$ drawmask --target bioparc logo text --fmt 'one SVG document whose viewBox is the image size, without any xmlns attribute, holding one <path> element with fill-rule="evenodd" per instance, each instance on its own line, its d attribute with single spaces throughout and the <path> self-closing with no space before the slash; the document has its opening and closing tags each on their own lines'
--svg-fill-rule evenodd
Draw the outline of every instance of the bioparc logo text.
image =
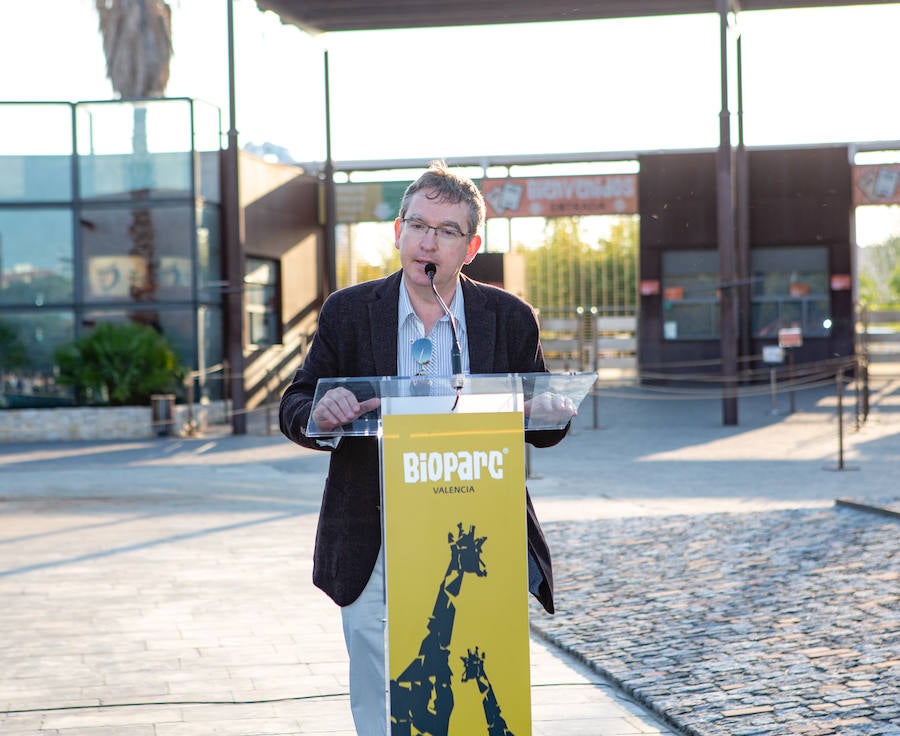
<svg viewBox="0 0 900 736">
<path fill-rule="evenodd" d="M 504 477 L 504 458 L 508 451 L 508 447 L 501 450 L 442 452 L 405 452 L 402 457 L 404 482 L 408 484 L 433 483 L 450 484 L 432 487 L 433 493 L 475 493 L 475 487 L 470 483 L 485 478 L 501 481 Z"/>
</svg>

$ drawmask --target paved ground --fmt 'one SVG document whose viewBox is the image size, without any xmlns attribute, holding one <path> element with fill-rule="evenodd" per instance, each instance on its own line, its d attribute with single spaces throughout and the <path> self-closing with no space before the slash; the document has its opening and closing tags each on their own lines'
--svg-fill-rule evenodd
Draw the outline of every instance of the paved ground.
<svg viewBox="0 0 900 736">
<path fill-rule="evenodd" d="M 622 519 L 554 524 L 550 529 L 561 581 L 559 615 L 535 623 L 550 640 L 579 654 L 685 732 L 714 736 L 813 734 L 900 734 L 900 650 L 897 546 L 900 520 L 832 506 L 827 508 Z"/>
<path fill-rule="evenodd" d="M 532 452 L 529 484 L 556 556 L 560 611 L 554 618 L 533 611 L 532 669 L 534 734 L 550 736 L 860 734 L 900 734 L 900 685 L 898 519 L 833 504 L 840 497 L 896 508 L 900 442 L 900 384 L 888 377 L 873 383 L 872 414 L 858 432 L 848 404 L 841 456 L 833 390 L 797 392 L 795 414 L 772 413 L 768 395 L 740 399 L 738 427 L 721 426 L 721 401 L 606 387 L 598 403 L 598 429 L 590 403 L 584 406 L 575 433 L 557 447 Z M 336 609 L 309 584 L 313 532 L 326 457 L 299 449 L 277 436 L 211 437 L 181 440 L 0 446 L 0 682 L 0 733 L 77 736 L 155 736 L 352 733 L 346 694 L 346 662 Z"/>
<path fill-rule="evenodd" d="M 547 467 L 546 477 L 531 482 L 555 556 L 560 611 L 553 617 L 534 617 L 533 626 L 549 640 L 584 659 L 683 733 L 705 736 L 864 734 L 900 734 L 900 384 L 887 379 L 877 384 L 873 414 L 856 433 L 852 396 L 846 397 L 843 463 L 840 457 L 835 395 L 830 389 L 797 393 L 795 414 L 771 414 L 772 402 L 763 396 L 741 402 L 740 429 L 719 427 L 721 405 L 686 399 L 660 412 L 661 399 L 631 398 L 627 389 L 599 406 L 604 429 L 582 431 L 561 446 L 535 453 L 534 474 Z M 580 496 L 581 520 L 550 520 Z M 882 515 L 833 502 L 842 497 L 887 510 Z M 779 396 L 775 407 L 787 408 L 787 396 Z"/>
</svg>

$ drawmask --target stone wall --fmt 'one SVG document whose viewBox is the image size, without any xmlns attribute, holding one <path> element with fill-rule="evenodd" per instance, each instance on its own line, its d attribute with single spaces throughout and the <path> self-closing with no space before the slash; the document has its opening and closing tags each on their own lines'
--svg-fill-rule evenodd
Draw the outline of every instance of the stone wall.
<svg viewBox="0 0 900 736">
<path fill-rule="evenodd" d="M 182 436 L 190 434 L 191 427 L 196 431 L 203 431 L 213 424 L 225 424 L 225 402 L 219 401 L 205 404 L 175 405 L 170 430 L 166 422 L 155 422 L 151 407 L 85 407 L 65 408 L 13 409 L 0 411 L 0 442 L 31 442 L 52 441 L 146 439 L 168 434 Z"/>
</svg>

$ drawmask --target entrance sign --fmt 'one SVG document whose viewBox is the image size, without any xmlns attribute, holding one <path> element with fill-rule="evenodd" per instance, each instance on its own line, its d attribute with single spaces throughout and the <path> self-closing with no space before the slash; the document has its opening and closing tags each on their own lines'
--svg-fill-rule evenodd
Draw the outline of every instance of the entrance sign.
<svg viewBox="0 0 900 736">
<path fill-rule="evenodd" d="M 637 174 L 619 174 L 613 175 L 484 179 L 479 183 L 485 199 L 488 217 L 551 217 L 612 214 L 633 214 L 638 212 L 637 191 Z"/>
<path fill-rule="evenodd" d="M 488 218 L 505 217 L 550 217 L 638 213 L 638 174 L 625 174 L 483 179 L 479 182 L 486 204 Z M 353 223 L 375 221 L 390 221 L 396 216 L 404 191 L 410 182 L 365 182 L 336 184 L 336 221 L 342 223 Z"/>
</svg>

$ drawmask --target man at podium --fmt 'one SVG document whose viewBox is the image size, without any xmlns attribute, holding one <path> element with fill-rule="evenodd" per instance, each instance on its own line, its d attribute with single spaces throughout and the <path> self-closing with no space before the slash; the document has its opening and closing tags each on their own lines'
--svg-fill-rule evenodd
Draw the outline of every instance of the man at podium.
<svg viewBox="0 0 900 736">
<path fill-rule="evenodd" d="M 321 307 L 317 330 L 303 365 L 283 395 L 279 413 L 281 432 L 301 446 L 332 452 L 315 542 L 313 582 L 340 606 L 349 658 L 351 707 L 359 736 L 385 736 L 384 602 L 379 453 L 376 437 L 340 436 L 341 427 L 378 407 L 379 398 L 360 399 L 344 387 L 330 390 L 316 403 L 314 420 L 319 429 L 334 430 L 333 439 L 305 435 L 319 378 L 425 375 L 462 378 L 463 374 L 545 373 L 537 319 L 530 305 L 507 291 L 466 278 L 460 271 L 480 249 L 485 210 L 483 197 L 474 182 L 451 171 L 437 160 L 406 190 L 393 226 L 402 269 L 385 278 L 356 285 L 332 293 Z M 549 613 L 553 613 L 553 586 L 550 553 L 526 490 L 529 589 Z M 526 431 L 526 441 L 539 448 L 557 444 L 567 430 Z M 575 413 L 570 401 L 555 407 L 567 420 Z"/>
</svg>

